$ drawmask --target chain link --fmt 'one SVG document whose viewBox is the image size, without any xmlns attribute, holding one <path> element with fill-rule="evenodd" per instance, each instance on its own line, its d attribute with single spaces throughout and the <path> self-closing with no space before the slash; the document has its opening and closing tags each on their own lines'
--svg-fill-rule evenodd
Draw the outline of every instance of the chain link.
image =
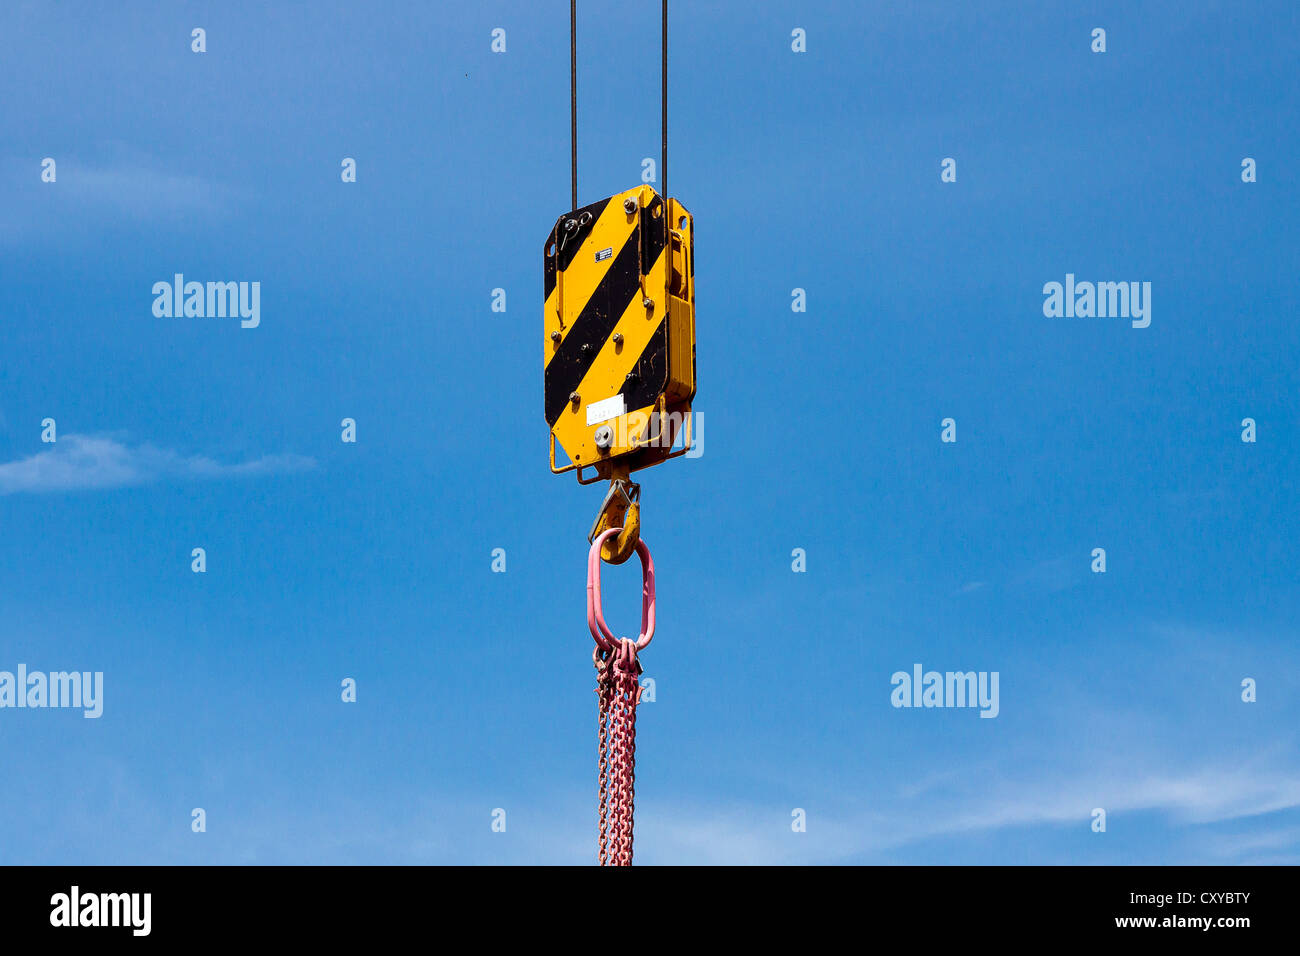
<svg viewBox="0 0 1300 956">
<path fill-rule="evenodd" d="M 623 637 L 612 651 L 597 649 L 593 657 L 597 673 L 599 736 L 599 813 L 600 821 L 599 860 L 601 865 L 629 866 L 632 862 L 635 771 L 635 731 L 636 710 L 642 691 L 638 680 L 642 671 L 634 641 Z"/>
<path fill-rule="evenodd" d="M 607 865 L 608 853 L 608 790 L 609 774 L 607 718 L 611 688 L 609 669 L 609 651 L 597 647 L 593 652 L 593 662 L 597 672 L 598 721 L 599 821 L 599 865 Z"/>
</svg>

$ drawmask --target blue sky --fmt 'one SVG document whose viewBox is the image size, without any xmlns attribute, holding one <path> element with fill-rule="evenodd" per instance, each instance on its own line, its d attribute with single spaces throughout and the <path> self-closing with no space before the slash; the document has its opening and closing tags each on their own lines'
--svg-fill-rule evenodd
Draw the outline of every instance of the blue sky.
<svg viewBox="0 0 1300 956">
<path fill-rule="evenodd" d="M 639 718 L 637 861 L 648 863 L 1252 863 L 1300 861 L 1297 467 L 1300 461 L 1296 306 L 1297 11 L 1289 3 L 708 3 L 673 5 L 670 189 L 695 215 L 702 456 L 643 473 L 643 529 L 659 570 L 659 634 L 642 659 L 657 691 Z M 586 863 L 594 860 L 595 746 L 590 637 L 584 624 L 585 537 L 601 493 L 547 471 L 541 361 L 542 240 L 568 204 L 567 4 L 322 3 L 312 5 L 9 3 L 0 14 L 6 133 L 0 146 L 0 669 L 103 671 L 105 714 L 0 709 L 0 861 L 24 863 Z M 580 2 L 580 203 L 630 188 L 658 149 L 658 3 Z M 261 323 L 153 316 L 151 285 L 180 271 L 191 279 L 260 281 Z M 1152 323 L 1044 317 L 1042 285 L 1065 277 L 1152 282 Z M 890 675 L 913 667 L 999 672 L 1000 711 L 892 708 Z M 634 624 L 639 576 L 631 565 L 605 571 L 609 618 Z M 341 158 L 357 159 L 357 183 L 340 182 Z M 208 571 L 191 573 L 191 548 L 206 548 Z M 940 183 L 942 158 L 957 159 L 957 182 Z M 358 442 L 340 442 L 342 418 L 357 420 Z M 190 52 L 192 28 L 207 30 L 207 53 Z M 357 703 L 340 702 L 342 678 L 357 680 Z M 1242 157 L 1257 160 L 1258 182 L 1241 182 Z M 1094 26 L 1107 30 L 1107 52 L 1089 51 Z M 1089 570 L 1094 547 L 1107 549 L 1106 574 Z M 207 811 L 207 833 L 190 832 L 193 807 Z M 58 443 L 40 442 L 44 418 L 57 420 Z M 945 417 L 957 420 L 957 443 L 939 441 Z M 791 809 L 807 811 L 807 833 L 791 832 Z M 490 572 L 495 547 L 507 549 L 507 573 Z M 792 29 L 807 30 L 807 53 L 791 52 Z M 57 160 L 57 182 L 41 182 L 42 158 Z"/>
</svg>

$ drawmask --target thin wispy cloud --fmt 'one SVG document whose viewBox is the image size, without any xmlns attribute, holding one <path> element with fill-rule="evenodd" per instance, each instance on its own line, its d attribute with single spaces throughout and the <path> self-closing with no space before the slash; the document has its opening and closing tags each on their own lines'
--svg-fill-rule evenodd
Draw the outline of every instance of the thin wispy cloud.
<svg viewBox="0 0 1300 956">
<path fill-rule="evenodd" d="M 1264 844 L 1226 837 L 1204 827 L 1300 808 L 1300 774 L 1252 768 L 1249 773 L 1231 765 L 1207 765 L 1196 769 L 1129 780 L 1107 774 L 1061 781 L 1040 775 L 1016 781 L 1006 780 L 976 796 L 966 791 L 947 800 L 874 797 L 872 810 L 840 812 L 810 804 L 807 833 L 791 834 L 788 810 L 750 805 L 719 807 L 664 806 L 651 798 L 639 798 L 639 842 L 646 863 L 745 864 L 833 863 L 872 857 L 929 840 L 977 835 L 1007 829 L 1043 827 L 1089 829 L 1091 808 L 1103 806 L 1112 820 L 1125 814 L 1154 813 L 1187 830 L 1220 857 L 1235 859 L 1256 853 Z M 1273 832 L 1266 847 L 1272 851 L 1297 851 L 1295 828 Z"/>
<path fill-rule="evenodd" d="M 1012 577 L 1013 583 L 1018 587 L 1026 587 L 1053 593 L 1065 590 L 1077 584 L 1082 576 L 1077 561 L 1072 561 L 1064 557 L 1058 557 L 1041 561 L 1021 571 Z M 1086 561 L 1082 566 L 1085 573 L 1088 568 Z"/>
<path fill-rule="evenodd" d="M 222 211 L 231 197 L 230 190 L 222 185 L 194 176 L 127 163 L 110 166 L 77 167 L 70 163 L 60 168 L 58 186 L 80 203 L 98 205 L 119 212 L 127 212 L 140 218 L 156 218 L 181 214 L 208 214 Z"/>
<path fill-rule="evenodd" d="M 239 478 L 302 471 L 315 467 L 314 459 L 292 454 L 270 455 L 229 465 L 204 456 L 186 456 L 146 444 L 131 446 L 112 438 L 72 434 L 62 437 L 47 449 L 25 458 L 0 465 L 0 495 L 29 493 L 33 494 L 130 487 L 168 480 Z"/>
<path fill-rule="evenodd" d="M 0 173 L 11 181 L 26 183 L 26 188 L 14 192 L 0 210 L 0 246 L 10 248 L 35 239 L 56 237 L 66 243 L 71 235 L 96 234 L 96 230 L 145 225 L 164 227 L 189 225 L 197 217 L 209 220 L 227 216 L 246 196 L 245 188 L 161 166 L 153 159 L 132 154 L 113 159 L 83 162 L 72 156 L 55 155 L 57 180 L 49 184 L 40 180 L 42 169 L 36 156 L 0 156 Z"/>
</svg>

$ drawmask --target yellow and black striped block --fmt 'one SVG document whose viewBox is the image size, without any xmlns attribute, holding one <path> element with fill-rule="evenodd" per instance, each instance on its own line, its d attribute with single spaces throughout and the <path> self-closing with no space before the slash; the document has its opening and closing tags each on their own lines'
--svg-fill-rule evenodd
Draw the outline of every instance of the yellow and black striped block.
<svg viewBox="0 0 1300 956">
<path fill-rule="evenodd" d="M 603 478 L 614 461 L 635 471 L 666 459 L 695 393 L 693 222 L 689 213 L 674 199 L 665 200 L 646 184 L 560 216 L 547 239 L 544 260 L 545 308 L 545 415 L 553 437 L 575 466 L 594 467 Z"/>
</svg>

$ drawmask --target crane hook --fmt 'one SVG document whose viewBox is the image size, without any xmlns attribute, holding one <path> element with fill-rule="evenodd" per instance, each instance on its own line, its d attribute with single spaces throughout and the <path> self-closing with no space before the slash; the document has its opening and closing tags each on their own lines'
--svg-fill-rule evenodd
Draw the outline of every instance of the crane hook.
<svg viewBox="0 0 1300 956">
<path fill-rule="evenodd" d="M 608 563 L 617 565 L 626 562 L 636 550 L 640 532 L 639 484 L 629 481 L 629 469 L 615 467 L 610 482 L 610 486 L 589 535 L 589 541 L 594 542 L 599 535 L 612 528 L 621 529 L 618 534 L 603 541 L 600 551 L 601 558 Z"/>
</svg>

